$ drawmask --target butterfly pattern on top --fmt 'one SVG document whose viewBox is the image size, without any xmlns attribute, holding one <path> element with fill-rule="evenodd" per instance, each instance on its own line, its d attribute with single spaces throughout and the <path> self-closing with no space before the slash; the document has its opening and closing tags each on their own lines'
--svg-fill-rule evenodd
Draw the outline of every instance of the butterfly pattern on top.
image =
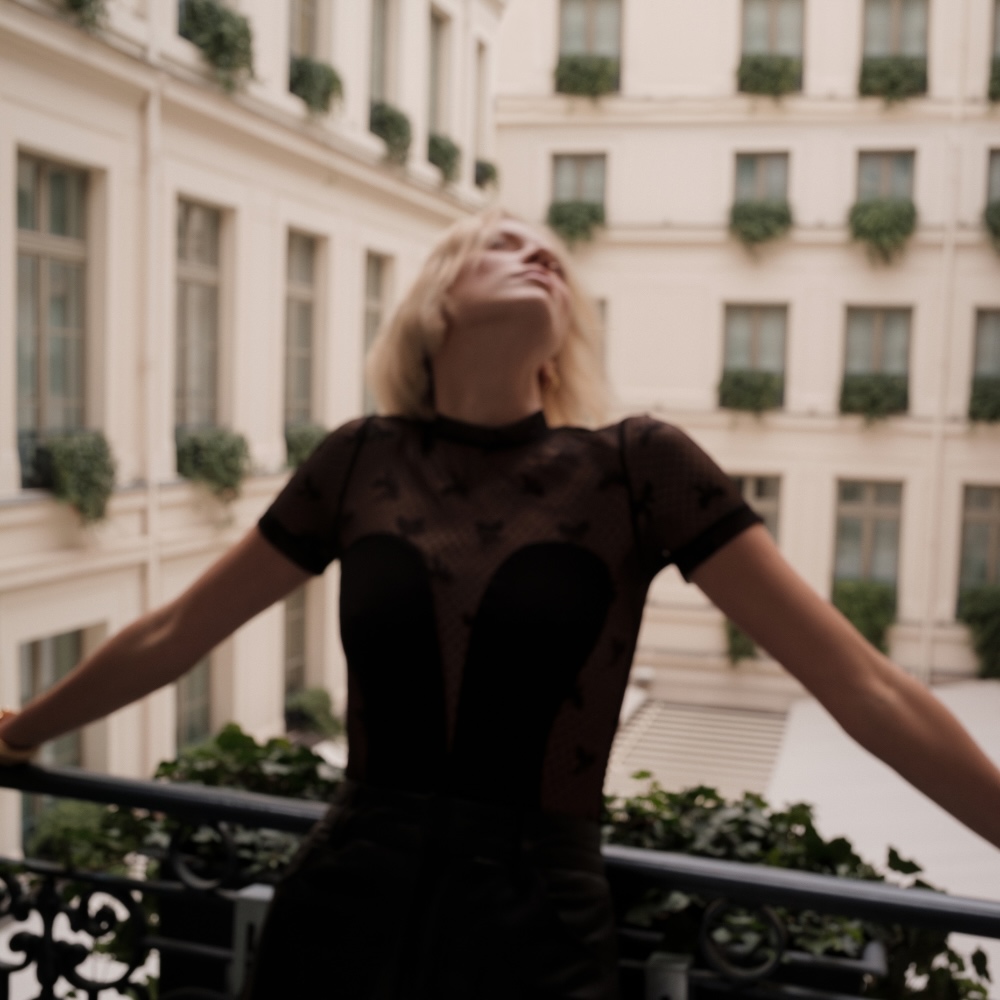
<svg viewBox="0 0 1000 1000">
<path fill-rule="evenodd" d="M 747 527 L 760 521 L 722 470 L 682 430 L 649 417 L 636 417 L 597 431 L 569 427 L 549 428 L 540 412 L 508 427 L 488 428 L 439 417 L 429 422 L 396 417 L 371 417 L 350 422 L 331 433 L 294 475 L 259 522 L 260 530 L 286 557 L 316 575 L 335 559 L 341 559 L 340 628 L 348 665 L 348 776 L 387 787 L 438 792 L 585 818 L 599 816 L 603 781 L 650 580 L 670 562 L 685 574 Z"/>
</svg>

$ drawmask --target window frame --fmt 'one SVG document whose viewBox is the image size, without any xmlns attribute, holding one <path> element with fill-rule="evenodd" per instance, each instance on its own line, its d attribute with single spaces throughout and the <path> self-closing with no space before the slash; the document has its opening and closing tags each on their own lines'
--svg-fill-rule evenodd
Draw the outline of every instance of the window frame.
<svg viewBox="0 0 1000 1000">
<path fill-rule="evenodd" d="M 214 710 L 215 706 L 214 689 L 216 668 L 213 654 L 209 653 L 195 664 L 175 682 L 175 745 L 178 752 L 190 747 L 196 746 L 210 738 L 215 728 Z M 190 714 L 192 703 L 206 716 L 203 735 L 188 739 L 182 739 L 182 730 L 185 725 L 185 717 Z M 193 699 L 191 690 L 198 671 L 204 672 L 204 677 L 198 675 L 197 680 L 205 680 L 205 698 Z"/>
<path fill-rule="evenodd" d="M 890 374 L 908 378 L 911 373 L 911 365 L 913 345 L 913 308 L 908 306 L 860 306 L 850 305 L 846 308 L 842 359 L 844 375 L 853 374 Z M 853 313 L 871 313 L 873 317 L 872 336 L 873 340 L 871 353 L 872 367 L 864 372 L 849 372 L 847 366 L 849 332 L 851 327 L 851 318 Z M 886 335 L 885 331 L 886 321 L 889 314 L 898 314 L 905 315 L 907 319 L 906 342 L 906 367 L 904 373 L 888 373 L 884 371 L 885 339 Z"/>
<path fill-rule="evenodd" d="M 316 354 L 318 301 L 316 276 L 320 255 L 320 242 L 317 237 L 293 228 L 288 228 L 286 243 L 285 298 L 284 377 L 283 413 L 285 426 L 309 423 L 314 420 L 316 395 L 314 381 Z M 307 372 L 305 405 L 293 405 L 293 363 L 303 357 L 298 345 L 294 343 L 293 316 L 296 306 L 307 306 L 309 310 L 309 324 L 308 347 L 304 354 Z M 311 265 L 311 278 L 308 283 L 298 279 L 292 274 L 293 243 L 296 239 L 306 241 L 310 244 Z"/>
<path fill-rule="evenodd" d="M 902 57 L 906 55 L 902 52 L 903 12 L 904 4 L 911 0 L 887 0 L 890 5 L 890 33 L 889 52 L 881 56 L 868 53 L 869 44 L 867 28 L 867 10 L 870 0 L 864 0 L 862 11 L 862 58 L 871 58 Z M 929 53 L 930 11 L 930 0 L 917 0 L 923 3 L 925 8 L 924 21 L 925 27 L 923 41 L 923 54 L 905 57 L 926 60 Z"/>
<path fill-rule="evenodd" d="M 785 160 L 785 191 L 781 200 L 788 202 L 789 198 L 788 192 L 790 177 L 790 162 L 791 158 L 789 152 L 768 152 L 736 152 L 734 164 L 733 201 L 737 203 L 771 201 L 767 196 L 763 179 L 766 171 L 762 169 L 762 162 L 772 160 Z M 754 186 L 755 192 L 753 197 L 741 199 L 739 193 L 740 164 L 741 160 L 754 161 Z"/>
<path fill-rule="evenodd" d="M 987 165 L 987 185 L 986 197 L 987 203 L 1000 202 L 1000 148 L 989 149 Z M 1000 0 L 997 0 L 998 6 L 1000 12 Z"/>
<path fill-rule="evenodd" d="M 780 513 L 782 486 L 782 476 L 777 474 L 739 473 L 730 475 L 730 479 L 739 491 L 744 500 L 762 517 L 773 539 L 778 542 L 781 521 Z M 776 487 L 775 496 L 761 496 L 758 492 L 758 488 L 765 483 L 774 483 Z"/>
<path fill-rule="evenodd" d="M 967 590 L 980 586 L 1000 585 L 1000 485 L 986 485 L 967 483 L 963 485 L 962 510 L 962 521 L 959 553 L 958 582 L 959 596 Z M 965 584 L 965 555 L 967 547 L 967 532 L 970 524 L 987 524 L 988 538 L 986 549 L 986 584 Z M 984 510 L 971 507 L 969 503 L 970 493 L 972 489 L 985 489 L 991 492 L 991 505 Z"/>
<path fill-rule="evenodd" d="M 365 253 L 363 297 L 362 354 L 363 369 L 369 352 L 380 329 L 385 320 L 393 267 L 393 256 L 368 248 Z M 362 377 L 363 413 L 370 414 L 376 412 L 376 400 L 367 379 Z M 379 286 L 376 296 L 371 295 L 370 281 L 373 265 L 378 262 Z"/>
<path fill-rule="evenodd" d="M 319 0 L 289 0 L 289 53 L 292 58 L 309 58 L 315 60 L 319 58 L 319 45 L 321 14 L 319 7 Z"/>
<path fill-rule="evenodd" d="M 397 18 L 396 0 L 371 0 L 370 10 L 371 24 L 369 43 L 369 70 L 368 79 L 370 103 L 381 102 L 390 102 L 394 99 L 395 87 L 396 22 Z M 381 17 L 375 16 L 378 9 L 382 12 Z M 376 52 L 380 53 L 380 61 L 375 58 Z"/>
<path fill-rule="evenodd" d="M 906 157 L 910 159 L 909 182 L 909 193 L 906 197 L 913 202 L 916 185 L 916 167 L 917 159 L 916 150 L 870 150 L 864 149 L 858 151 L 856 174 L 856 198 L 857 202 L 880 200 L 894 200 L 898 197 L 891 194 L 893 164 L 894 157 Z M 879 167 L 879 193 L 871 197 L 862 195 L 861 185 L 862 173 L 862 163 L 865 158 L 878 158 L 880 162 Z"/>
<path fill-rule="evenodd" d="M 787 55 L 778 51 L 778 25 L 780 5 L 789 0 L 764 0 L 768 8 L 768 44 L 766 53 L 750 53 L 747 48 L 747 11 L 750 0 L 743 0 L 741 14 L 741 56 L 765 55 Z M 798 42 L 798 50 L 795 54 L 787 57 L 802 60 L 804 56 L 805 23 L 806 9 L 804 0 L 796 0 L 801 10 L 800 20 L 801 24 L 801 30 Z"/>
<path fill-rule="evenodd" d="M 984 370 L 983 357 L 985 353 L 982 343 L 988 333 L 994 335 L 1000 342 L 1000 308 L 987 308 L 985 309 L 977 309 L 973 343 L 972 372 L 972 378 L 993 378 L 1000 377 L 1000 370 L 995 372 Z M 986 322 L 995 317 L 996 331 L 986 330 Z M 1000 355 L 1000 343 L 996 349 Z"/>
<path fill-rule="evenodd" d="M 891 519 L 884 515 L 880 517 L 876 516 L 880 511 L 894 511 L 896 526 L 894 575 L 890 585 L 898 588 L 900 578 L 899 567 L 902 545 L 902 522 L 905 482 L 901 480 L 870 480 L 851 478 L 837 478 L 836 485 L 833 582 L 856 580 L 889 583 L 883 580 L 875 581 L 872 572 L 875 544 L 875 521 Z M 861 572 L 859 576 L 839 576 L 837 570 L 837 557 L 840 544 L 841 520 L 847 517 L 853 517 L 861 521 Z M 875 498 L 878 488 L 885 486 L 899 487 L 899 500 L 894 504 L 879 504 Z M 840 492 L 845 484 L 857 484 L 863 486 L 865 494 L 861 501 L 844 501 Z"/>
<path fill-rule="evenodd" d="M 569 52 L 565 50 L 564 16 L 565 0 L 559 0 L 556 13 L 558 19 L 557 28 L 558 57 L 586 55 L 602 55 L 596 51 L 597 41 L 597 8 L 601 0 L 576 0 L 584 5 L 585 13 L 585 47 L 583 52 Z M 617 9 L 617 51 L 612 55 L 605 57 L 622 61 L 623 14 L 623 0 L 613 0 Z"/>
<path fill-rule="evenodd" d="M 448 136 L 450 131 L 449 124 L 450 118 L 449 95 L 452 22 L 448 14 L 432 4 L 429 11 L 429 61 L 427 85 L 428 89 L 428 133 Z"/>
<path fill-rule="evenodd" d="M 748 372 L 768 372 L 769 370 L 760 367 L 761 339 L 760 326 L 764 313 L 771 310 L 782 311 L 784 318 L 784 327 L 782 335 L 782 366 L 780 372 L 770 372 L 784 378 L 787 372 L 789 309 L 788 303 L 744 303 L 737 302 L 724 304 L 723 372 L 743 371 Z M 751 343 L 750 350 L 751 362 L 749 367 L 729 367 L 730 316 L 737 310 L 746 310 L 750 312 L 751 320 Z"/>
<path fill-rule="evenodd" d="M 552 153 L 552 196 L 551 201 L 562 203 L 574 201 L 586 202 L 590 204 L 599 204 L 606 207 L 607 191 L 607 174 L 608 158 L 605 152 L 599 153 Z M 602 167 L 601 176 L 601 185 L 602 189 L 601 198 L 599 202 L 583 197 L 582 192 L 584 185 L 584 172 L 588 163 L 600 162 Z M 573 198 L 565 198 L 557 197 L 557 179 L 559 175 L 559 161 L 572 162 L 574 169 L 574 181 L 573 186 L 575 194 Z"/>
<path fill-rule="evenodd" d="M 283 672 L 283 690 L 286 697 L 290 694 L 305 690 L 309 683 L 309 602 L 308 583 L 289 593 L 283 602 L 284 617 Z"/>
</svg>

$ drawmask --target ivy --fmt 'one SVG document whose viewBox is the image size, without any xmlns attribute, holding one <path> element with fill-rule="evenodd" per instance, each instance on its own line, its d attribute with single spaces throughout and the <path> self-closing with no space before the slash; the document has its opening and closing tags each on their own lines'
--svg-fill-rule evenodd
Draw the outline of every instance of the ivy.
<svg viewBox="0 0 1000 1000">
<path fill-rule="evenodd" d="M 85 523 L 100 521 L 105 517 L 107 503 L 114 489 L 116 467 L 106 438 L 100 431 L 86 431 L 47 436 L 40 441 L 35 461 L 35 474 L 38 485 L 53 492 L 56 497 L 74 507 Z"/>
<path fill-rule="evenodd" d="M 447 136 L 431 133 L 428 140 L 428 160 L 441 171 L 443 182 L 448 183 L 454 182 L 458 175 L 461 156 L 460 150 L 457 144 Z"/>
<path fill-rule="evenodd" d="M 725 627 L 727 646 L 727 655 L 731 664 L 736 665 L 738 661 L 757 658 L 757 648 L 752 638 L 743 631 L 733 622 L 728 617 L 725 621 Z"/>
<path fill-rule="evenodd" d="M 905 413 L 908 409 L 908 377 L 904 375 L 895 375 L 880 373 L 846 373 L 843 378 L 840 401 L 840 413 L 863 414 L 868 422 L 884 418 L 892 414 Z"/>
<path fill-rule="evenodd" d="M 603 204 L 589 201 L 563 201 L 550 203 L 547 219 L 548 225 L 570 246 L 578 242 L 592 240 L 594 227 L 605 224 L 605 213 Z"/>
<path fill-rule="evenodd" d="M 987 204 L 983 214 L 983 223 L 989 234 L 992 242 L 997 252 L 1000 252 L 1000 200 L 993 200 Z"/>
<path fill-rule="evenodd" d="M 284 709 L 286 728 L 290 731 L 310 733 L 329 738 L 341 735 L 344 727 L 340 720 L 333 715 L 331 699 L 328 691 L 322 688 L 312 688 L 286 694 Z"/>
<path fill-rule="evenodd" d="M 770 95 L 776 98 L 785 94 L 801 90 L 803 65 L 801 58 L 772 54 L 743 55 L 738 71 L 738 91 L 745 93 Z"/>
<path fill-rule="evenodd" d="M 1000 584 L 977 586 L 963 591 L 959 598 L 958 618 L 970 627 L 974 648 L 979 660 L 980 676 L 984 678 L 1000 678 Z"/>
<path fill-rule="evenodd" d="M 178 430 L 176 436 L 178 473 L 183 477 L 203 483 L 220 499 L 226 501 L 234 499 L 239 494 L 242 483 L 249 471 L 249 449 L 246 439 L 241 435 L 222 428 L 210 428 L 198 430 Z"/>
<path fill-rule="evenodd" d="M 293 56 L 290 61 L 289 78 L 289 88 L 292 93 L 301 98 L 312 112 L 324 113 L 329 110 L 332 100 L 343 98 L 343 85 L 340 77 L 334 68 L 327 63 L 304 56 Z"/>
<path fill-rule="evenodd" d="M 970 421 L 1000 422 L 1000 376 L 974 376 L 968 414 Z"/>
<path fill-rule="evenodd" d="M 477 159 L 475 165 L 475 183 L 477 187 L 483 188 L 489 186 L 497 187 L 499 180 L 499 176 L 497 167 L 493 162 L 481 159 Z"/>
<path fill-rule="evenodd" d="M 769 372 L 745 370 L 724 371 L 719 387 L 719 406 L 728 409 L 750 411 L 758 414 L 770 409 L 780 408 L 783 403 L 784 378 L 782 374 Z"/>
<path fill-rule="evenodd" d="M 927 89 L 927 58 L 894 55 L 894 56 L 865 57 L 862 63 L 859 85 L 859 93 L 863 96 L 880 96 L 890 103 L 926 93 Z"/>
<path fill-rule="evenodd" d="M 790 206 L 786 201 L 763 200 L 759 201 L 738 201 L 733 204 L 730 215 L 730 231 L 747 246 L 752 246 L 778 238 L 788 231 L 793 222 Z"/>
<path fill-rule="evenodd" d="M 101 26 L 107 18 L 106 0 L 63 0 L 63 5 L 68 12 L 74 15 L 79 25 L 86 30 L 93 30 Z"/>
<path fill-rule="evenodd" d="M 1000 101 L 1000 55 L 993 56 L 991 73 L 988 92 L 988 97 L 991 102 L 996 102 Z"/>
<path fill-rule="evenodd" d="M 287 425 L 285 429 L 285 436 L 288 468 L 296 468 L 304 462 L 312 452 L 329 433 L 326 428 L 312 423 Z"/>
<path fill-rule="evenodd" d="M 385 101 L 373 101 L 370 110 L 370 131 L 385 141 L 387 151 L 386 156 L 390 162 L 401 165 L 406 163 L 412 138 L 412 131 L 408 117 L 401 111 Z"/>
<path fill-rule="evenodd" d="M 853 239 L 867 244 L 869 255 L 872 260 L 889 263 L 900 253 L 915 230 L 917 219 L 916 207 L 911 199 L 873 199 L 857 202 L 850 212 L 849 223 Z"/>
<path fill-rule="evenodd" d="M 595 99 L 603 95 L 618 91 L 620 83 L 620 60 L 616 58 L 586 54 L 560 56 L 555 72 L 555 90 L 559 93 L 587 96 Z"/>
<path fill-rule="evenodd" d="M 248 19 L 217 0 L 182 0 L 180 7 L 179 34 L 200 48 L 205 58 L 214 68 L 219 82 L 228 92 L 233 90 L 253 74 L 252 30 Z"/>
<path fill-rule="evenodd" d="M 893 585 L 873 580 L 839 580 L 834 583 L 832 602 L 870 643 L 883 652 L 887 652 L 887 629 L 895 621 L 896 609 L 896 590 Z"/>
</svg>

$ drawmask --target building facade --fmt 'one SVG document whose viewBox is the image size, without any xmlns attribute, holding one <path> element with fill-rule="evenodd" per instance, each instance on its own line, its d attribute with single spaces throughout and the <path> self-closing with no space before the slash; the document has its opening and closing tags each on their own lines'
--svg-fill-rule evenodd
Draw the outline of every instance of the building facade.
<svg viewBox="0 0 1000 1000">
<path fill-rule="evenodd" d="M 964 588 L 999 582 L 1000 428 L 982 403 L 1000 376 L 1000 256 L 983 222 L 985 208 L 1000 201 L 1000 3 L 990 0 L 730 0 L 695 7 L 677 0 L 513 0 L 502 23 L 497 112 L 499 157 L 505 204 L 528 219 L 552 220 L 577 241 L 575 253 L 587 284 L 604 307 L 608 365 L 620 413 L 646 410 L 680 424 L 741 482 L 798 572 L 825 598 L 871 583 L 895 602 L 889 652 L 904 668 L 929 681 L 974 674 L 976 662 L 956 607 Z M 722 617 L 669 570 L 654 582 L 637 659 L 638 674 L 664 699 L 779 711 L 801 692 L 770 663 L 750 660 L 730 668 Z M 852 225 L 863 227 L 875 204 L 917 223 L 898 253 L 852 239 Z"/>
<path fill-rule="evenodd" d="M 438 233 L 492 197 L 476 185 L 476 163 L 492 156 L 492 66 L 503 0 L 236 0 L 222 8 L 252 47 L 252 76 L 233 52 L 229 68 L 213 69 L 197 41 L 206 0 L 106 0 L 103 18 L 84 26 L 57 0 L 0 0 L 0 375 L 0 704 L 17 706 L 47 688 L 104 638 L 181 591 L 251 525 L 285 481 L 291 429 L 334 426 L 363 411 L 363 352 L 384 313 L 409 282 Z M 336 620 L 337 578 L 332 571 L 252 621 L 177 684 L 45 749 L 45 759 L 124 775 L 149 776 L 158 762 L 231 718 L 259 737 L 283 731 L 284 691 L 325 685 L 341 707 L 346 686 Z M 117 466 L 105 519 L 90 525 L 44 488 L 39 454 L 49 440 L 102 431 Z M 251 470 L 237 498 L 222 499 L 184 476 L 184 437 L 208 432 L 221 441 L 246 440 Z M 0 795 L 0 852 L 19 849 L 21 812 L 16 795 Z M 400 121 L 412 133 L 408 157 L 399 156 Z"/>
</svg>

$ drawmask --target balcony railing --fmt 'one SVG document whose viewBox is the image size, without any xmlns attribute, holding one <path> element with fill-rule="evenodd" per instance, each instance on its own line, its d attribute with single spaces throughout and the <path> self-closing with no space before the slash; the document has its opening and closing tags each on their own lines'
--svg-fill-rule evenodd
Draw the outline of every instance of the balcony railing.
<svg viewBox="0 0 1000 1000">
<path fill-rule="evenodd" d="M 41 987 L 38 1000 L 53 998 L 69 984 L 89 998 L 151 995 L 137 974 L 154 949 L 160 956 L 159 1000 L 229 1000 L 239 994 L 251 956 L 252 943 L 270 898 L 270 886 L 224 888 L 239 863 L 231 826 L 303 833 L 327 810 L 325 804 L 208 787 L 114 778 L 70 769 L 26 767 L 0 768 L 0 786 L 23 791 L 164 813 L 182 822 L 162 853 L 168 878 L 149 879 L 69 870 L 49 861 L 0 859 L 0 934 L 16 961 L 0 958 L 0 999 L 9 996 L 11 975 L 32 965 Z M 688 968 L 685 959 L 657 952 L 660 934 L 620 925 L 622 999 L 690 993 L 703 997 L 721 991 L 735 997 L 844 1000 L 845 989 L 857 994 L 865 977 L 877 979 L 886 972 L 885 951 L 875 942 L 857 959 L 817 957 L 791 951 L 779 908 L 858 918 L 871 922 L 1000 938 L 1000 903 L 956 897 L 930 891 L 608 844 L 602 849 L 615 900 L 639 887 L 665 887 L 709 900 L 700 935 L 703 968 Z M 761 926 L 761 944 L 750 952 L 730 953 L 712 925 L 741 906 Z M 215 828 L 221 848 L 215 873 L 193 865 L 185 847 L 197 827 Z M 104 942 L 104 960 L 91 958 L 103 948 L 88 941 Z M 156 900 L 158 921 L 150 920 L 151 900 Z M 803 972 L 794 986 L 787 970 Z M 109 958 L 106 941 L 116 940 Z"/>
</svg>

